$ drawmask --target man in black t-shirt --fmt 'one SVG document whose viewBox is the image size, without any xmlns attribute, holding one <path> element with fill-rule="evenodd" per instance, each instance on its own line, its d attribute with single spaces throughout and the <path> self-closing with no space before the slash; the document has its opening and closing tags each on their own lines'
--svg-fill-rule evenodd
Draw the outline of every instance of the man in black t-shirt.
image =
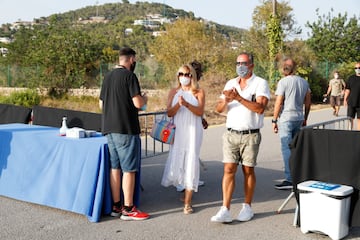
<svg viewBox="0 0 360 240">
<path fill-rule="evenodd" d="M 141 94 L 138 78 L 133 72 L 136 66 L 135 51 L 130 48 L 126 47 L 119 50 L 119 65 L 105 76 L 100 94 L 100 107 L 102 110 L 102 132 L 107 137 L 110 156 L 110 162 L 111 166 L 110 175 L 110 184 L 113 201 L 111 216 L 119 217 L 124 220 L 140 220 L 147 219 L 149 215 L 138 210 L 134 205 L 135 177 L 140 168 L 141 153 L 140 126 L 138 116 L 138 112 L 147 102 L 147 96 Z M 123 192 L 123 207 L 120 199 L 121 191 Z"/>
<path fill-rule="evenodd" d="M 356 114 L 357 118 L 357 130 L 360 130 L 360 62 L 355 63 L 355 75 L 350 76 L 346 84 L 345 91 L 344 102 L 344 106 L 347 106 L 347 116 L 351 117 L 352 118 L 351 123 L 351 129 L 353 129 L 353 121 L 355 117 Z"/>
</svg>

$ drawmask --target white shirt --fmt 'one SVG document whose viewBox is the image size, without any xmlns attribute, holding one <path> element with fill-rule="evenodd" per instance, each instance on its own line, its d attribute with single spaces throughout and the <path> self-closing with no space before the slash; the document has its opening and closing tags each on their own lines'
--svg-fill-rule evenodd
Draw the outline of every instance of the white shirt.
<svg viewBox="0 0 360 240">
<path fill-rule="evenodd" d="M 234 101 L 228 103 L 228 110 L 226 123 L 226 127 L 241 131 L 243 130 L 256 129 L 262 128 L 263 124 L 264 114 L 260 114 L 253 112 L 237 101 L 233 100 Z M 239 77 L 230 80 L 225 84 L 224 90 L 229 90 L 235 87 L 241 97 L 247 100 L 251 101 L 255 101 L 256 97 L 263 96 L 270 99 L 270 92 L 268 84 L 266 80 L 257 76 L 253 73 L 252 77 L 247 80 L 247 85 L 242 91 L 239 83 Z M 225 99 L 224 93 L 219 98 Z"/>
</svg>

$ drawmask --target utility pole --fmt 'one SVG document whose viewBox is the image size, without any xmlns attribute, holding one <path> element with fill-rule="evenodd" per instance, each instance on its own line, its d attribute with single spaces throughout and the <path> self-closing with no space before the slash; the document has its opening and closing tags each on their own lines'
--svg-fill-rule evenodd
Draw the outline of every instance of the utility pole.
<svg viewBox="0 0 360 240">
<path fill-rule="evenodd" d="M 98 17 L 98 3 L 100 2 L 96 1 L 96 17 Z"/>
<path fill-rule="evenodd" d="M 276 12 L 277 8 L 276 10 L 277 6 L 277 1 L 275 0 L 273 0 L 273 15 L 276 16 L 276 15 L 277 10 Z"/>
</svg>

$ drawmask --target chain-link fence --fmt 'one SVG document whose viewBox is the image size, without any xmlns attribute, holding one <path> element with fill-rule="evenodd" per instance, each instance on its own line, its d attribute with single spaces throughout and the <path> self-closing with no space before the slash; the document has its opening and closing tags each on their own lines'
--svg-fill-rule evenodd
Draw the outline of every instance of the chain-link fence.
<svg viewBox="0 0 360 240">
<path fill-rule="evenodd" d="M 112 63 L 102 63 L 97 67 L 93 67 L 92 69 L 76 73 L 71 74 L 66 77 L 58 74 L 56 75 L 51 72 L 51 67 L 43 66 L 26 66 L 28 67 L 13 65 L 0 65 L 0 87 L 52 88 L 53 87 L 69 89 L 72 88 L 99 88 L 106 73 L 112 69 L 116 65 Z M 335 69 L 339 70 L 340 65 L 332 62 L 325 61 L 321 62 L 316 62 L 309 66 L 298 66 L 303 70 L 298 73 L 308 80 L 312 89 L 313 96 L 319 95 L 319 98 L 326 90 L 327 84 L 329 79 L 332 78 L 332 73 Z M 151 66 L 138 62 L 135 72 L 139 79 L 143 88 L 152 89 L 156 89 L 164 85 L 164 80 L 162 74 L 161 67 L 157 69 L 153 69 Z M 273 63 L 259 63 L 255 65 L 254 73 L 267 79 L 268 70 L 270 66 L 273 66 Z M 275 75 L 275 79 L 269 79 L 269 83 L 273 90 L 277 82 L 281 77 L 278 70 Z"/>
<path fill-rule="evenodd" d="M 29 88 L 40 87 L 48 88 L 51 87 L 78 88 L 82 87 L 89 88 L 97 88 L 101 86 L 103 79 L 107 72 L 108 72 L 115 67 L 115 63 L 101 63 L 98 67 L 94 67 L 90 69 L 87 69 L 81 72 L 69 74 L 67 77 L 64 73 L 63 80 L 67 82 L 62 82 L 60 73 L 53 73 L 51 67 L 41 66 L 29 66 L 7 65 L 0 65 L 0 87 L 25 87 Z M 140 80 L 142 87 L 150 89 L 155 88 L 162 82 L 161 72 L 161 68 L 154 70 L 150 67 L 138 62 L 135 72 Z"/>
</svg>

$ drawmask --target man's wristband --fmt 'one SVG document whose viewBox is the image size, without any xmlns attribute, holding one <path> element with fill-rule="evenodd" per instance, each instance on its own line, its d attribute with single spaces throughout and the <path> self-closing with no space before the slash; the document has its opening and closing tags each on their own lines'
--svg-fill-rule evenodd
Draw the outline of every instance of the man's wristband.
<svg viewBox="0 0 360 240">
<path fill-rule="evenodd" d="M 275 124 L 277 124 L 277 120 L 272 119 L 272 121 L 271 122 Z"/>
</svg>

